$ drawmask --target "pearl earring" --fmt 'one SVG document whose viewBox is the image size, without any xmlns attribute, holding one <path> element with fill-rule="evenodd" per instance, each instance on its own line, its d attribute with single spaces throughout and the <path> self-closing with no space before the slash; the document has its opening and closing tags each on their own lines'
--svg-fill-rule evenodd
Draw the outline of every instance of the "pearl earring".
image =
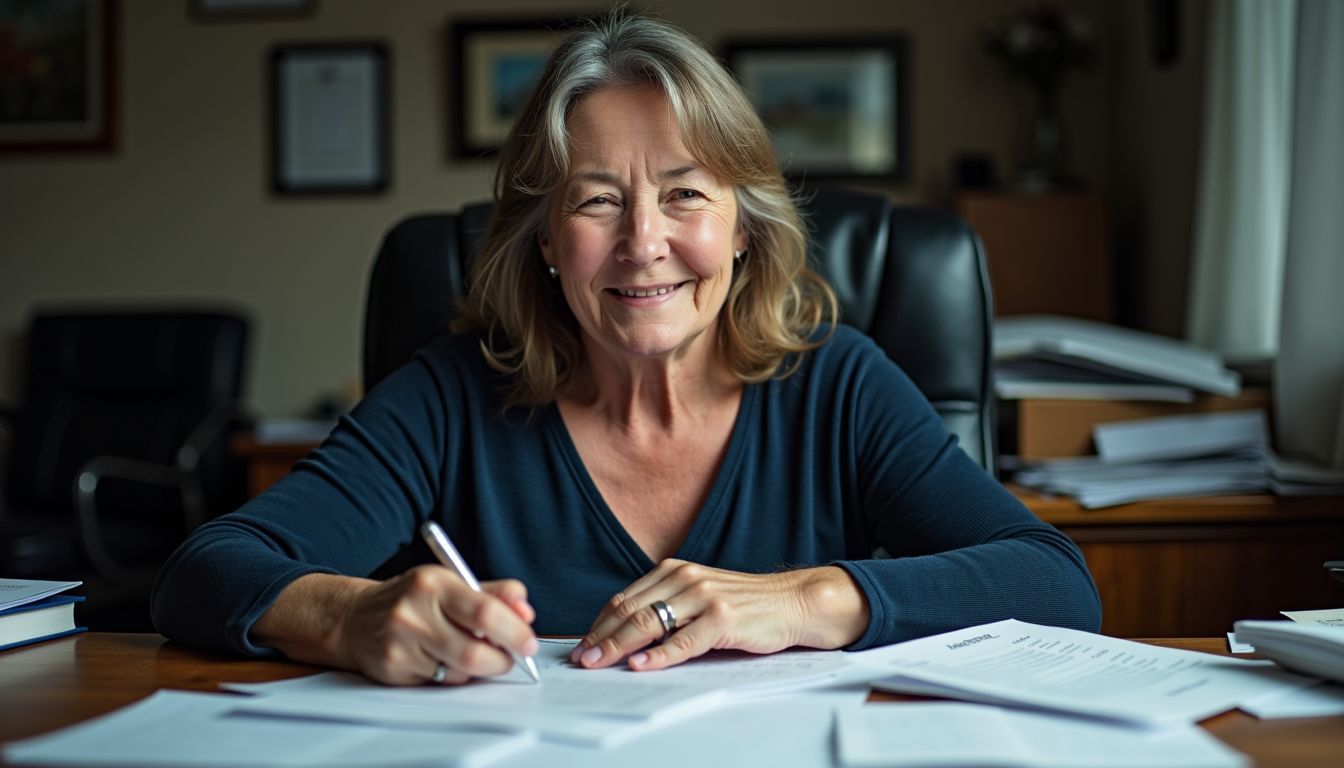
<svg viewBox="0 0 1344 768">
<path fill-rule="evenodd" d="M 558 277 L 558 272 L 557 268 L 553 265 L 548 265 L 547 269 L 550 277 L 554 278 Z"/>
<path fill-rule="evenodd" d="M 744 248 L 743 250 L 735 250 L 734 255 L 735 260 L 740 262 L 742 258 L 747 252 Z"/>
</svg>

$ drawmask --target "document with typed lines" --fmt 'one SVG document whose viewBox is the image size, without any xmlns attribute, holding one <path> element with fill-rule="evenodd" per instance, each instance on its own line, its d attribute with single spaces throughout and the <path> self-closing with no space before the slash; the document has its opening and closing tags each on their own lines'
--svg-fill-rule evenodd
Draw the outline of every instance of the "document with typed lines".
<svg viewBox="0 0 1344 768">
<path fill-rule="evenodd" d="M 1232 708 L 1241 701 L 1275 691 L 1305 687 L 1315 680 L 1278 670 L 1269 663 L 1155 646 L 1080 631 L 1007 620 L 896 645 L 881 663 L 892 675 L 874 682 L 876 688 L 900 692 L 923 693 L 990 703 L 1025 705 L 1135 723 L 1157 725 L 1196 721 Z"/>
</svg>

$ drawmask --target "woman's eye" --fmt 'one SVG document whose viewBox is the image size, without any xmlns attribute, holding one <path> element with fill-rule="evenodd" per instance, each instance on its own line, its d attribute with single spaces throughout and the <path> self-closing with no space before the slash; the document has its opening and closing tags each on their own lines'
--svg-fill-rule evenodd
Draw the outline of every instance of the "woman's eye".
<svg viewBox="0 0 1344 768">
<path fill-rule="evenodd" d="M 677 200 L 691 200 L 701 197 L 701 195 L 697 190 L 689 189 L 678 189 L 673 194 L 673 198 Z"/>
</svg>

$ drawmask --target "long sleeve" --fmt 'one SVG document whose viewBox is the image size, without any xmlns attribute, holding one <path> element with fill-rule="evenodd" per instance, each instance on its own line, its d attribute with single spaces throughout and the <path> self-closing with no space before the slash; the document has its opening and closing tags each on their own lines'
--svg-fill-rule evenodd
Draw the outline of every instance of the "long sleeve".
<svg viewBox="0 0 1344 768">
<path fill-rule="evenodd" d="M 310 572 L 370 576 L 391 557 L 400 565 L 429 559 L 414 549 L 417 524 L 430 517 L 440 521 L 481 579 L 517 578 L 527 586 L 541 635 L 584 633 L 605 602 L 654 566 L 601 496 L 553 405 L 529 415 L 504 411 L 498 377 L 481 361 L 477 338 L 462 336 L 438 341 L 375 389 L 293 473 L 239 510 L 199 528 L 165 564 L 151 601 L 159 632 L 193 647 L 255 655 L 274 653 L 249 641 L 248 630 L 292 580 Z M 854 647 L 877 645 L 1006 617 L 1092 629 L 1097 627 L 1097 597 L 1078 550 L 1055 529 L 1039 521 L 955 447 L 933 410 L 904 375 L 867 338 L 841 327 L 792 377 L 748 386 L 718 475 L 676 557 L 749 573 L 836 562 L 853 574 L 872 608 L 869 630 Z M 879 545 L 895 557 L 889 560 L 868 559 Z"/>
<path fill-rule="evenodd" d="M 274 653 L 250 642 L 247 631 L 287 585 L 299 576 L 317 572 L 367 575 L 409 541 L 419 522 L 427 517 L 438 493 L 445 456 L 444 429 L 446 400 L 427 365 L 417 361 L 394 374 L 342 420 L 330 437 L 275 486 L 237 510 L 201 527 L 165 562 L 151 600 L 155 627 L 166 636 L 197 648 L 257 655 Z"/>
<path fill-rule="evenodd" d="M 891 555 L 890 559 L 849 560 L 837 563 L 849 571 L 868 599 L 871 615 L 868 631 L 851 647 L 857 650 L 1006 618 L 1093 631 L 1100 629 L 1100 605 L 1096 590 L 1079 548 L 1055 528 L 1038 519 L 958 448 L 933 409 L 896 365 L 870 355 L 854 363 L 845 422 L 856 468 L 857 494 L 869 537 Z"/>
</svg>

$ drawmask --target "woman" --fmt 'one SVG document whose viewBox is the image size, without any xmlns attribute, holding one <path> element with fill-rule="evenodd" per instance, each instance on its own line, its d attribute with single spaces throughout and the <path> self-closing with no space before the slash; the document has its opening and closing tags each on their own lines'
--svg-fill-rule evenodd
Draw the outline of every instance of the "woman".
<svg viewBox="0 0 1344 768">
<path fill-rule="evenodd" d="M 660 22 L 617 14 L 573 35 L 553 56 L 504 149 L 497 180 L 497 209 L 456 335 L 437 341 L 368 395 L 321 448 L 276 486 L 238 511 L 202 527 L 166 564 L 154 596 L 154 620 L 162 633 L 193 645 L 351 668 L 385 683 L 456 682 L 509 669 L 509 652 L 533 654 L 538 633 L 584 635 L 573 657 L 581 666 L 659 670 L 721 647 L 766 653 L 789 647 L 863 648 L 1008 617 L 1096 630 L 1100 615 L 1095 591 L 1076 546 L 1034 517 L 960 451 L 910 381 L 866 337 L 834 323 L 835 301 L 828 287 L 805 267 L 805 238 L 764 129 L 739 87 L 706 50 L 682 31 Z M 362 578 L 413 538 L 420 522 L 440 520 L 479 574 L 496 580 L 475 594 L 445 568 L 426 564 L 383 582 Z M 895 557 L 871 559 L 878 546 Z"/>
</svg>

